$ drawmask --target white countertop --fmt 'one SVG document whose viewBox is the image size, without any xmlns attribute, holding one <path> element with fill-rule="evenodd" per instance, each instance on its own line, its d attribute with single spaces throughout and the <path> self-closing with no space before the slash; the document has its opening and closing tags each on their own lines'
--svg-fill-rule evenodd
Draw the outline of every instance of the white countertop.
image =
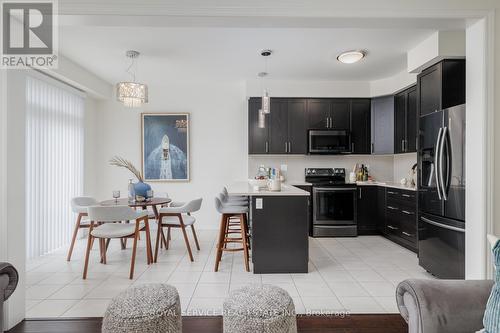
<svg viewBox="0 0 500 333">
<path fill-rule="evenodd" d="M 254 191 L 253 187 L 246 181 L 237 181 L 232 183 L 227 186 L 228 193 L 231 195 L 252 196 L 310 196 L 309 192 L 300 189 L 294 186 L 285 184 L 281 184 L 281 191 L 271 191 L 263 189 L 258 191 Z"/>
<path fill-rule="evenodd" d="M 384 187 L 401 189 L 406 190 L 413 191 L 417 191 L 417 187 L 412 187 L 406 186 L 396 182 L 390 182 L 368 181 L 366 182 L 362 181 L 358 181 L 355 185 L 362 186 L 380 186 Z M 286 183 L 287 183 L 294 186 L 312 186 L 312 183 L 307 182 L 303 181 L 286 181 Z"/>
</svg>

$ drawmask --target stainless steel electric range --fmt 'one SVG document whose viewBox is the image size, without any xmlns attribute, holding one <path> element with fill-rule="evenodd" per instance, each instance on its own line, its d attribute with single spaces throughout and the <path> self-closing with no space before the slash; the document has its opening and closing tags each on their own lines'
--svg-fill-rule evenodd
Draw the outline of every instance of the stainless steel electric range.
<svg viewBox="0 0 500 333">
<path fill-rule="evenodd" d="M 353 236 L 357 236 L 356 191 L 355 185 L 346 183 L 345 179 L 346 175 L 344 168 L 307 168 L 305 171 L 305 180 L 312 184 L 312 208 L 313 212 L 312 217 L 312 237 Z"/>
</svg>

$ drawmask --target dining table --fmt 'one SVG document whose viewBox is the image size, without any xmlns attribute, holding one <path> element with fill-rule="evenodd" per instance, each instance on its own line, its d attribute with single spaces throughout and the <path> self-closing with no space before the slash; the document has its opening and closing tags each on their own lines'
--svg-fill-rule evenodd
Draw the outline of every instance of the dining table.
<svg viewBox="0 0 500 333">
<path fill-rule="evenodd" d="M 162 207 L 162 206 L 167 204 L 173 201 L 169 198 L 163 197 L 155 197 L 140 201 L 131 201 L 127 198 L 117 199 L 113 199 L 107 200 L 100 202 L 100 205 L 105 206 L 128 206 L 134 208 L 140 208 L 146 211 L 150 206 L 154 214 L 156 220 L 160 219 L 159 218 L 158 206 Z M 124 249 L 126 248 L 126 239 L 121 239 L 121 248 Z M 166 244 L 166 240 L 164 239 L 162 243 Z M 162 234 L 163 239 L 164 237 Z"/>
</svg>

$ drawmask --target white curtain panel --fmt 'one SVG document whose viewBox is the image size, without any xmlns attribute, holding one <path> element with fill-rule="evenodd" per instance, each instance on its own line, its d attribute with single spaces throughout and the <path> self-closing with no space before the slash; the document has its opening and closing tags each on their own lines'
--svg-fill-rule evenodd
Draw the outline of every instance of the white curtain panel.
<svg viewBox="0 0 500 333">
<path fill-rule="evenodd" d="M 49 79 L 40 79 L 28 76 L 26 82 L 26 207 L 27 258 L 32 258 L 46 254 L 69 243 L 76 218 L 70 207 L 71 198 L 82 194 L 83 189 L 84 137 L 84 111 L 85 101 L 83 96 L 71 87 L 65 88 L 63 84 Z"/>
</svg>

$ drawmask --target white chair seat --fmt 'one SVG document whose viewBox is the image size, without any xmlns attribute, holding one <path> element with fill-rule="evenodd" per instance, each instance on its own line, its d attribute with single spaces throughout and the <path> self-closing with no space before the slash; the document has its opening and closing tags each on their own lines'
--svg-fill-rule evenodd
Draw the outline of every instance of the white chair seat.
<svg viewBox="0 0 500 333">
<path fill-rule="evenodd" d="M 130 223 L 106 223 L 99 226 L 93 229 L 91 233 L 93 237 L 102 238 L 119 238 L 129 236 L 135 234 L 136 222 L 132 222 Z M 140 229 L 144 228 L 144 223 L 140 221 Z"/>
<path fill-rule="evenodd" d="M 162 224 L 167 224 L 180 225 L 180 221 L 178 217 L 176 216 L 164 216 L 162 219 Z M 182 217 L 184 225 L 191 225 L 195 223 L 196 219 L 192 216 L 184 214 L 182 214 Z"/>
</svg>

